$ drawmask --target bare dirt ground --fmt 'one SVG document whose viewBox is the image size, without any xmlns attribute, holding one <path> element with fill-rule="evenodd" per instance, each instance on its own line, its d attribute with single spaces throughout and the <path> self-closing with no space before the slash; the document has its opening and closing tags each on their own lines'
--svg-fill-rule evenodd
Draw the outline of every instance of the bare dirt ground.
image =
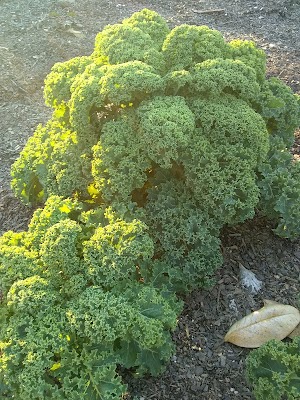
<svg viewBox="0 0 300 400">
<path fill-rule="evenodd" d="M 95 35 L 106 25 L 115 23 L 144 8 L 150 8 L 160 13 L 173 26 L 184 23 L 208 26 L 221 31 L 226 38 L 254 39 L 266 52 L 268 57 L 268 75 L 278 76 L 300 94 L 300 0 L 251 0 L 191 1 L 88 0 L 0 0 L 0 233 L 10 229 L 25 230 L 32 213 L 15 199 L 10 189 L 10 167 L 38 123 L 45 122 L 51 113 L 43 104 L 43 81 L 53 64 L 80 55 L 89 55 L 93 48 Z M 165 373 L 158 378 L 146 377 L 137 381 L 128 372 L 123 375 L 129 386 L 128 399 L 144 400 L 241 399 L 252 399 L 251 391 L 245 379 L 244 370 L 245 358 L 249 351 L 223 342 L 223 337 L 231 324 L 253 310 L 261 307 L 263 298 L 297 306 L 300 284 L 300 241 L 292 242 L 275 237 L 272 233 L 270 224 L 259 218 L 223 232 L 224 265 L 217 273 L 217 285 L 209 291 L 196 291 L 187 297 L 185 309 L 180 318 L 177 330 L 174 334 L 177 350 Z M 263 283 L 263 289 L 255 296 L 240 285 L 239 270 L 240 264 L 252 270 Z M 300 146 L 296 143 L 292 151 L 299 153 Z"/>
</svg>

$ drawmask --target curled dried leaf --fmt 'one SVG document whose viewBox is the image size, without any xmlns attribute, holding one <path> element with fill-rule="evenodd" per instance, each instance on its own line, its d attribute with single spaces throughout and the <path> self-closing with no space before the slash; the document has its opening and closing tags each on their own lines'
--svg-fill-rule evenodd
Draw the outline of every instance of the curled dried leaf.
<svg viewBox="0 0 300 400">
<path fill-rule="evenodd" d="M 254 348 L 259 347 L 263 344 L 272 339 L 282 340 L 290 334 L 300 322 L 300 314 L 299 310 L 291 306 L 278 303 L 270 300 L 266 300 L 264 307 L 259 310 L 253 312 L 235 323 L 228 331 L 224 339 L 225 342 L 229 342 L 241 347 Z"/>
<path fill-rule="evenodd" d="M 300 322 L 295 329 L 287 336 L 292 339 L 296 337 L 296 336 L 300 336 Z"/>
<path fill-rule="evenodd" d="M 67 32 L 74 35 L 75 36 L 79 38 L 81 38 L 85 37 L 84 33 L 83 33 L 80 31 L 76 30 L 72 28 L 68 28 L 70 29 L 67 29 Z"/>
</svg>

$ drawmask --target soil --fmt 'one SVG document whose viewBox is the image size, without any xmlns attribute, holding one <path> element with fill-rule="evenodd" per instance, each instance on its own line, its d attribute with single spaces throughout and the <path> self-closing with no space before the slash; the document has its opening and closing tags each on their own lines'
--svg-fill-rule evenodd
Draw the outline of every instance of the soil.
<svg viewBox="0 0 300 400">
<path fill-rule="evenodd" d="M 296 92 L 300 93 L 300 0 L 255 0 L 187 1 L 91 0 L 0 0 L 0 134 L 0 233 L 10 229 L 17 231 L 26 229 L 33 211 L 23 206 L 13 195 L 10 189 L 10 167 L 38 123 L 46 122 L 52 112 L 43 104 L 43 81 L 53 64 L 80 55 L 87 55 L 92 52 L 95 36 L 105 25 L 115 23 L 144 8 L 153 9 L 165 17 L 171 27 L 184 23 L 208 26 L 220 30 L 227 39 L 237 38 L 254 40 L 266 51 L 268 58 L 268 75 L 278 76 Z M 253 399 L 250 388 L 245 378 L 245 358 L 250 351 L 224 342 L 223 338 L 232 323 L 263 305 L 263 299 L 270 299 L 298 307 L 300 272 L 300 240 L 292 242 L 273 236 L 271 224 L 259 217 L 242 225 L 224 230 L 222 240 L 224 263 L 216 275 L 217 284 L 209 290 L 196 291 L 185 298 L 185 307 L 173 336 L 176 346 L 176 352 L 167 368 L 165 373 L 157 378 L 147 377 L 137 380 L 128 373 L 123 376 L 129 386 L 127 399 L 145 400 L 240 399 Z M 241 285 L 239 274 L 240 264 L 249 269 L 263 282 L 263 289 L 255 295 Z M 299 155 L 299 132 L 298 139 L 293 149 L 294 153 Z"/>
</svg>

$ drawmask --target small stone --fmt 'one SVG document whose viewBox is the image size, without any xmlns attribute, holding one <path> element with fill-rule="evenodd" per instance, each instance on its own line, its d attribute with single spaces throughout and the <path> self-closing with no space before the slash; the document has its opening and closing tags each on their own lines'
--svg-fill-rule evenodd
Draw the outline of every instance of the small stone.
<svg viewBox="0 0 300 400">
<path fill-rule="evenodd" d="M 202 375 L 204 370 L 203 367 L 199 366 L 198 365 L 195 369 L 195 374 L 198 375 Z"/>
<path fill-rule="evenodd" d="M 197 382 L 191 386 L 191 390 L 195 392 L 199 392 L 200 391 L 202 386 L 201 383 Z"/>
<path fill-rule="evenodd" d="M 221 367 L 225 367 L 226 363 L 226 357 L 224 355 L 220 355 L 220 365 Z"/>
</svg>

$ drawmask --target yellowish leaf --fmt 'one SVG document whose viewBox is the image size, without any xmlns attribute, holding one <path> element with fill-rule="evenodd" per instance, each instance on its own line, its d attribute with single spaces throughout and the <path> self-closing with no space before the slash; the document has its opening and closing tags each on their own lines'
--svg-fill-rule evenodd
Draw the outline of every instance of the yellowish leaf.
<svg viewBox="0 0 300 400">
<path fill-rule="evenodd" d="M 67 32 L 74 35 L 75 36 L 79 38 L 82 38 L 86 36 L 80 31 L 76 30 L 72 28 L 69 28 L 68 30 L 67 28 Z"/>
<path fill-rule="evenodd" d="M 300 322 L 295 329 L 287 336 L 292 339 L 296 337 L 296 336 L 300 336 Z"/>
<path fill-rule="evenodd" d="M 61 367 L 61 363 L 59 361 L 58 363 L 54 363 L 50 369 L 50 371 L 54 371 L 60 368 Z"/>
<path fill-rule="evenodd" d="M 62 212 L 65 213 L 68 213 L 72 210 L 65 204 L 63 205 L 58 209 Z"/>
<path fill-rule="evenodd" d="M 270 300 L 266 300 L 264 307 L 259 310 L 253 312 L 235 323 L 228 331 L 224 339 L 225 342 L 229 342 L 241 347 L 254 348 L 259 347 L 266 342 L 272 339 L 282 340 L 290 334 L 300 322 L 300 312 L 295 307 L 278 303 Z"/>
<path fill-rule="evenodd" d="M 87 189 L 87 190 L 90 195 L 90 196 L 94 197 L 100 194 L 99 193 L 99 192 L 93 184 L 90 184 Z"/>
</svg>

